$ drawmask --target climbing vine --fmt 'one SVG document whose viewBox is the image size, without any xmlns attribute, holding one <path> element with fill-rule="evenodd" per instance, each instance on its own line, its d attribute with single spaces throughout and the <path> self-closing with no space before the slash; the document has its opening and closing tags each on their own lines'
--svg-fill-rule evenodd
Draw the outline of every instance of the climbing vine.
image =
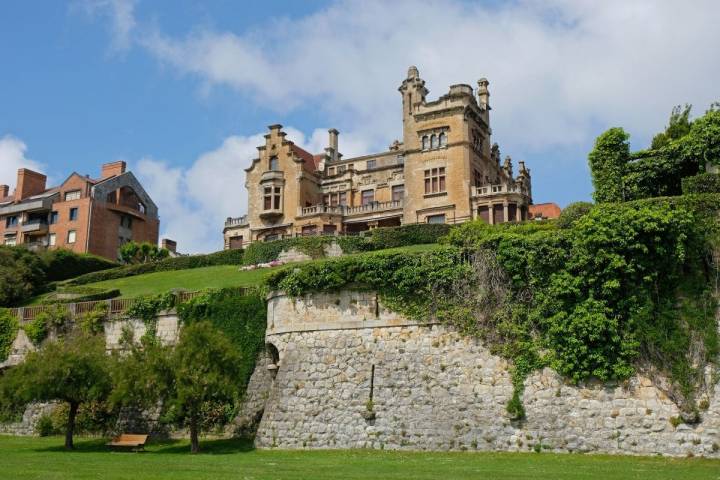
<svg viewBox="0 0 720 480">
<path fill-rule="evenodd" d="M 281 270 L 269 277 L 269 287 L 297 295 L 311 291 L 331 291 L 349 287 L 377 289 L 388 306 L 412 318 L 438 320 L 455 326 L 463 333 L 482 338 L 493 352 L 512 360 L 512 379 L 516 389 L 507 409 L 512 418 L 524 417 L 521 398 L 525 378 L 534 370 L 549 365 L 573 383 L 595 378 L 605 381 L 626 379 L 642 365 L 650 365 L 673 382 L 668 392 L 689 416 L 696 408 L 696 393 L 704 366 L 719 355 L 716 320 L 717 298 L 708 281 L 717 269 L 709 260 L 708 241 L 718 230 L 717 214 L 720 195 L 686 197 L 594 206 L 560 230 L 555 223 L 494 226 L 472 221 L 452 230 L 447 239 L 448 246 L 422 254 L 371 254 L 309 264 Z"/>
<path fill-rule="evenodd" d="M 7 358 L 10 352 L 11 347 L 16 337 L 19 326 L 16 318 L 8 309 L 0 309 L 0 362 L 4 362 Z"/>
</svg>

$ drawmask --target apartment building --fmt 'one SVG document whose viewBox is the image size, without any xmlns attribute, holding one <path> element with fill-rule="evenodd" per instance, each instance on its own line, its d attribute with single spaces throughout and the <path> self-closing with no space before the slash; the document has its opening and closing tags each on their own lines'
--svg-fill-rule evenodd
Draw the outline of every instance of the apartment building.
<svg viewBox="0 0 720 480">
<path fill-rule="evenodd" d="M 0 185 L 0 242 L 6 245 L 24 245 L 33 250 L 64 248 L 80 253 L 91 253 L 114 260 L 118 259 L 118 249 L 124 243 L 132 240 L 158 243 L 159 220 L 157 207 L 131 171 L 126 171 L 126 162 L 119 161 L 102 165 L 100 178 L 94 179 L 73 172 L 61 185 L 50 188 L 46 186 L 47 179 L 45 175 L 23 168 L 18 170 L 15 192 L 10 195 L 8 185 Z"/>
<path fill-rule="evenodd" d="M 379 227 L 416 223 L 455 223 L 479 218 L 491 224 L 527 220 L 532 202 L 530 171 L 521 160 L 515 175 L 511 158 L 502 159 L 498 145 L 491 142 L 489 84 L 486 79 L 479 80 L 475 92 L 469 84 L 452 85 L 447 93 L 434 100 L 427 100 L 428 91 L 416 67 L 411 67 L 399 88 L 402 102 L 403 139 L 393 141 L 386 152 L 345 159 L 339 150 L 337 129 L 329 130 L 328 146 L 323 153 L 311 154 L 287 139 L 281 125 L 271 125 L 264 144 L 258 147 L 258 156 L 247 169 L 248 212 L 244 216 L 227 219 L 224 228 L 225 248 L 239 248 L 253 241 L 264 241 L 297 235 L 355 233 Z"/>
</svg>

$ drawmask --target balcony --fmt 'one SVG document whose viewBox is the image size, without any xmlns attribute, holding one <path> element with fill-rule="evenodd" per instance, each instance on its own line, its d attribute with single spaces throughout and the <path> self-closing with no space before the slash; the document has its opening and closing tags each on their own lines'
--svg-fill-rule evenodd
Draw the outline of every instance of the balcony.
<svg viewBox="0 0 720 480">
<path fill-rule="evenodd" d="M 39 211 L 43 210 L 50 211 L 53 203 L 59 195 L 55 194 L 48 197 L 36 199 L 30 199 L 24 200 L 19 203 L 13 203 L 0 207 L 0 215 L 9 215 L 22 212 L 35 211 Z"/>
<path fill-rule="evenodd" d="M 280 209 L 269 209 L 271 210 L 267 210 L 261 211 L 259 215 L 261 219 L 268 220 L 275 220 L 283 216 L 283 211 Z"/>
<path fill-rule="evenodd" d="M 20 230 L 24 233 L 36 233 L 38 234 L 47 233 L 48 229 L 48 224 L 46 220 L 42 219 L 34 219 L 23 222 Z"/>
<path fill-rule="evenodd" d="M 249 223 L 247 218 L 247 214 L 239 217 L 228 217 L 225 222 L 225 228 L 245 226 Z"/>
<path fill-rule="evenodd" d="M 284 179 L 284 175 L 282 171 L 267 171 L 262 173 L 261 177 L 260 182 L 281 181 L 285 180 Z"/>
<path fill-rule="evenodd" d="M 472 187 L 472 197 L 487 197 L 505 194 L 518 194 L 528 196 L 529 193 L 527 188 L 517 184 L 501 184 L 497 185 L 490 185 L 478 187 Z"/>
<path fill-rule="evenodd" d="M 343 215 L 344 213 L 345 206 L 339 205 L 332 206 L 328 205 L 319 204 L 314 206 L 304 207 L 300 207 L 298 215 L 300 217 L 304 217 L 316 215 L 321 214 L 326 214 Z"/>
<path fill-rule="evenodd" d="M 352 207 L 345 207 L 345 216 L 363 215 L 365 214 L 389 211 L 403 208 L 403 200 L 395 200 L 397 201 L 381 202 L 370 202 L 364 205 Z"/>
<path fill-rule="evenodd" d="M 37 241 L 33 242 L 27 242 L 23 244 L 25 247 L 31 251 L 38 252 L 47 250 L 48 246 L 49 246 L 47 241 Z"/>
</svg>

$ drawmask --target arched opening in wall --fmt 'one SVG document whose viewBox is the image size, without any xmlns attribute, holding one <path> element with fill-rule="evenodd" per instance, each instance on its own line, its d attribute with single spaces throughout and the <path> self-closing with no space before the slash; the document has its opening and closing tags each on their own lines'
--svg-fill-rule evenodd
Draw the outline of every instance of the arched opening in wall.
<svg viewBox="0 0 720 480">
<path fill-rule="evenodd" d="M 277 375 L 278 370 L 280 361 L 279 352 L 276 346 L 268 342 L 266 345 L 266 352 L 268 359 L 268 364 L 267 368 L 273 378 Z"/>
</svg>

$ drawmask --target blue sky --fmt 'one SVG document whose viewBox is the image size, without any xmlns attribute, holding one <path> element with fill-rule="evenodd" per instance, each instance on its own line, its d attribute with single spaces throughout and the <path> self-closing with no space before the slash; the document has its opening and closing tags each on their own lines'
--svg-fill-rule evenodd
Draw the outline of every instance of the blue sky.
<svg viewBox="0 0 720 480">
<path fill-rule="evenodd" d="M 243 169 L 252 157 L 268 124 L 283 123 L 295 141 L 316 152 L 325 147 L 327 127 L 341 130 L 340 147 L 345 156 L 380 151 L 400 136 L 400 100 L 397 88 L 410 65 L 417 65 L 434 98 L 445 93 L 451 83 L 475 84 L 483 75 L 490 80 L 493 135 L 503 154 L 525 162 L 532 169 L 535 202 L 555 201 L 562 205 L 590 197 L 591 189 L 586 157 L 595 137 L 610 126 L 624 126 L 632 135 L 633 147 L 642 148 L 665 123 L 672 105 L 689 102 L 701 113 L 712 101 L 720 99 L 718 62 L 713 61 L 720 38 L 712 19 L 720 17 L 720 3 L 713 1 L 678 2 L 638 1 L 519 0 L 514 2 L 412 1 L 326 1 L 202 2 L 121 0 L 90 0 L 69 2 L 9 1 L 0 4 L 0 183 L 13 184 L 19 165 L 40 169 L 56 182 L 72 171 L 97 175 L 101 163 L 124 158 L 145 184 L 160 207 L 163 234 L 178 240 L 184 252 L 212 251 L 221 247 L 222 219 L 246 212 Z"/>
</svg>

